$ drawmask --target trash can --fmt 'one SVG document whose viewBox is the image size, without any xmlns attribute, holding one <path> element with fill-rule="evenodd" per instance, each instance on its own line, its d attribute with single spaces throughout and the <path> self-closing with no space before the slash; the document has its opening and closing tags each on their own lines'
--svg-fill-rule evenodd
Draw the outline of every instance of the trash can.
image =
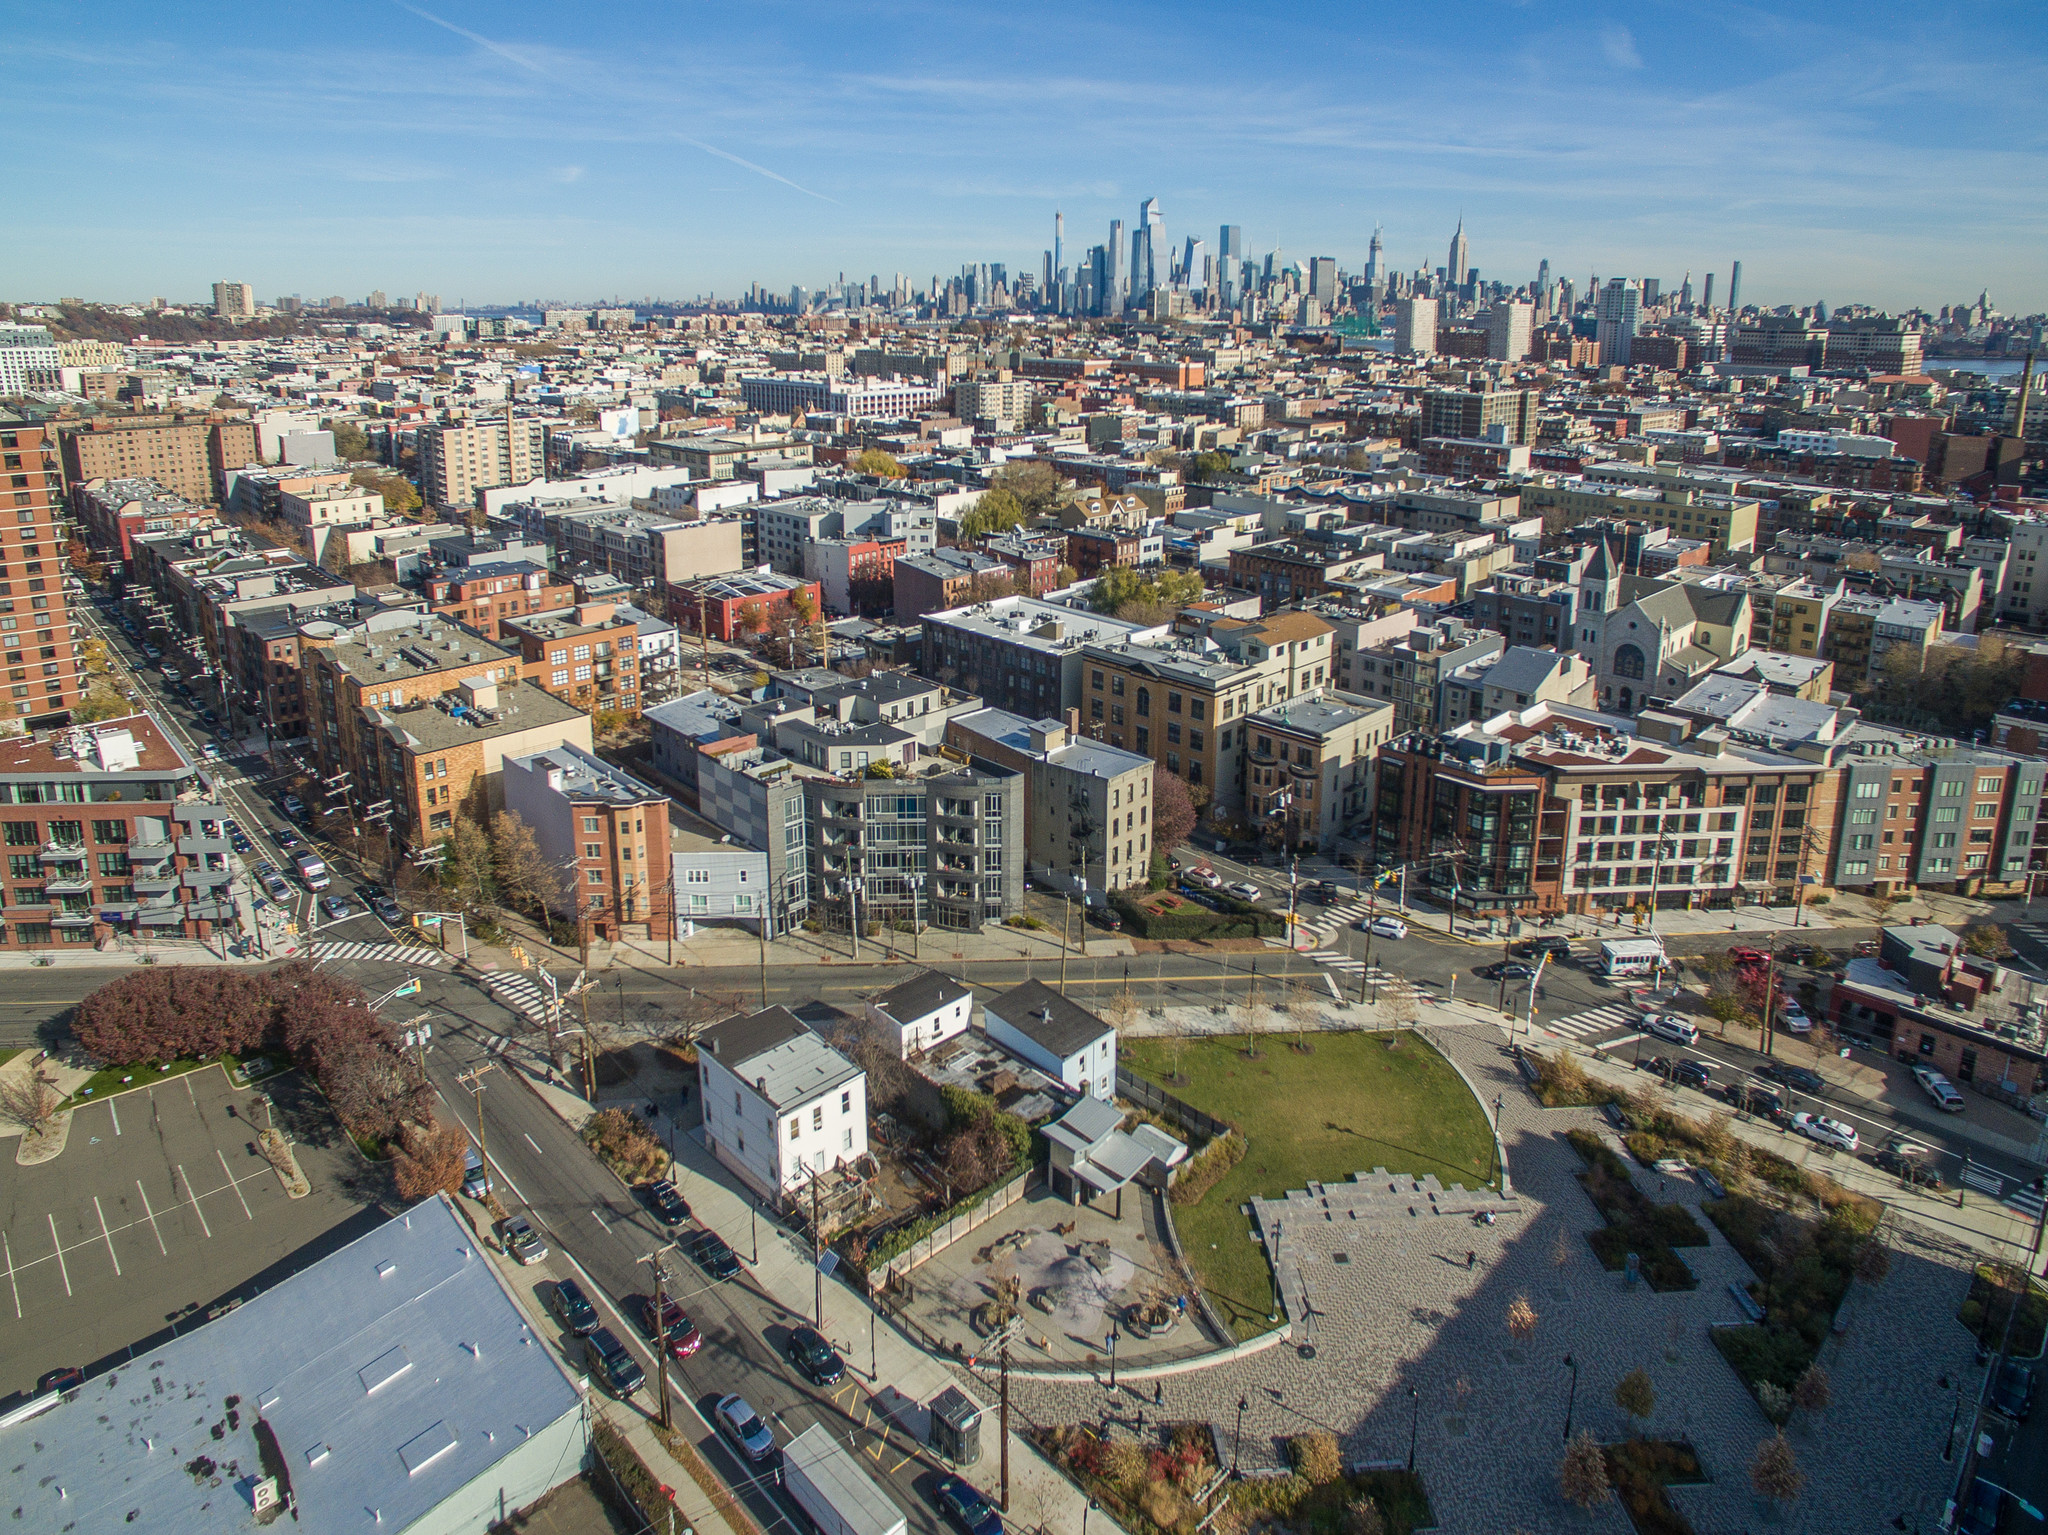
<svg viewBox="0 0 2048 1535">
<path fill-rule="evenodd" d="M 949 1462 L 962 1467 L 973 1466 L 980 1455 L 979 1433 L 983 1410 L 958 1388 L 950 1386 L 929 1402 L 930 1424 L 928 1434 L 930 1446 Z"/>
</svg>

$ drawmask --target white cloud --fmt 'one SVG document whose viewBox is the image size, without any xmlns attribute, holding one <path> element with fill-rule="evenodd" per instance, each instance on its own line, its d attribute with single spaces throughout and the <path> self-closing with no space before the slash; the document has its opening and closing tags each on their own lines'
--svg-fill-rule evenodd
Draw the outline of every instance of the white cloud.
<svg viewBox="0 0 2048 1535">
<path fill-rule="evenodd" d="M 1631 31 L 1626 27 L 1617 25 L 1603 29 L 1599 39 L 1603 54 L 1609 63 L 1617 68 L 1638 69 L 1644 66 Z"/>
<path fill-rule="evenodd" d="M 558 184 L 572 184 L 583 179 L 585 175 L 585 168 L 580 165 L 566 165 L 556 168 L 551 174 L 551 179 Z"/>
</svg>

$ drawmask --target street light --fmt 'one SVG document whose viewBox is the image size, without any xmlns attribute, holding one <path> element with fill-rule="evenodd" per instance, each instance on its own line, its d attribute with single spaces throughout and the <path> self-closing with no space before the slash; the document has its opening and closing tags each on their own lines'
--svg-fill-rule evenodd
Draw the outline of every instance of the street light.
<svg viewBox="0 0 2048 1535">
<path fill-rule="evenodd" d="M 1242 1395 L 1237 1405 L 1237 1415 L 1233 1446 L 1233 1454 L 1230 1472 L 1231 1479 L 1235 1480 L 1238 1475 L 1242 1437 L 1242 1420 L 1248 1405 L 1247 1399 Z"/>
<path fill-rule="evenodd" d="M 1569 1354 L 1564 1357 L 1563 1363 L 1571 1372 L 1571 1379 L 1566 1416 L 1564 1421 L 1563 1440 L 1569 1442 L 1571 1435 L 1572 1420 L 1578 1374 L 1578 1367 L 1574 1356 Z"/>
<path fill-rule="evenodd" d="M 1110 1365 L 1108 1389 L 1113 1395 L 1116 1388 L 1117 1337 L 1113 1327 L 1106 1337 L 1106 1348 L 1109 1355 Z"/>
<path fill-rule="evenodd" d="M 1414 1473 L 1419 1425 L 1419 1391 L 1412 1384 L 1407 1391 L 1411 1402 L 1411 1440 L 1407 1463 L 1407 1469 L 1410 1474 Z"/>
</svg>

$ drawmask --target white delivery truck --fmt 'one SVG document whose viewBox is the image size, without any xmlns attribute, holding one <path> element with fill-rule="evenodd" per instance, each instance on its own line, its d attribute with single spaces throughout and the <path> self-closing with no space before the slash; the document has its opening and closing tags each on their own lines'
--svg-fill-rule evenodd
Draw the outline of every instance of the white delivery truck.
<svg viewBox="0 0 2048 1535">
<path fill-rule="evenodd" d="M 822 1424 L 815 1424 L 789 1442 L 783 1449 L 782 1478 L 784 1489 L 821 1535 L 903 1535 L 908 1525 L 905 1516 L 862 1470 L 857 1462 Z"/>
<path fill-rule="evenodd" d="M 308 890 L 316 892 L 328 888 L 330 883 L 327 866 L 318 855 L 310 851 L 295 854 L 294 865 L 301 880 Z"/>
<path fill-rule="evenodd" d="M 1652 975 L 1667 963 L 1662 941 L 1654 938 L 1608 940 L 1600 943 L 1596 962 L 1599 972 L 1609 980 Z"/>
</svg>

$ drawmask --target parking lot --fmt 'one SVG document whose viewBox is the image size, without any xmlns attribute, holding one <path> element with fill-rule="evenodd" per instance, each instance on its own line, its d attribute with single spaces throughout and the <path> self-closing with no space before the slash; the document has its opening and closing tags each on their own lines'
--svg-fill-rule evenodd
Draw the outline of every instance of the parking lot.
<svg viewBox="0 0 2048 1535">
<path fill-rule="evenodd" d="M 64 1152 L 52 1161 L 22 1168 L 8 1155 L 0 1165 L 0 1390 L 24 1390 L 50 1368 L 118 1363 L 171 1328 L 202 1320 L 211 1308 L 252 1294 L 331 1251 L 379 1219 L 388 1179 L 342 1136 L 330 1112 L 295 1072 L 238 1091 L 215 1066 L 76 1110 Z M 294 1202 L 257 1148 L 256 1135 L 271 1122 L 291 1138 L 313 1193 Z"/>
</svg>

